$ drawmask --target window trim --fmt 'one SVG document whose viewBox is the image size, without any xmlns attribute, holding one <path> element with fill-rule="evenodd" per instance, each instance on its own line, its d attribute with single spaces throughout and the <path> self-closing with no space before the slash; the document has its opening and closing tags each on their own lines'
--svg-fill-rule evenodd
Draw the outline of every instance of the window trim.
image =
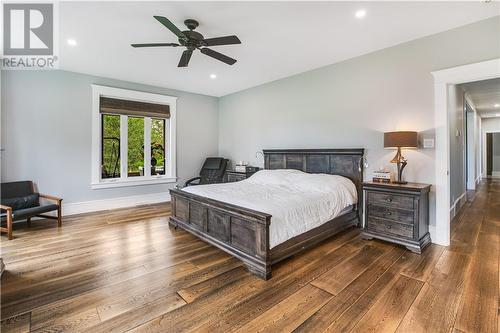
<svg viewBox="0 0 500 333">
<path fill-rule="evenodd" d="M 177 181 L 176 170 L 176 107 L 177 97 L 111 87 L 92 84 L 92 130 L 91 177 L 91 188 L 96 189 L 168 183 L 174 183 Z M 149 153 L 149 149 L 145 149 L 145 176 L 127 177 L 127 146 L 128 140 L 123 140 L 124 136 L 127 137 L 128 133 L 123 129 L 129 125 L 124 123 L 124 117 L 120 116 L 121 121 L 120 132 L 121 150 L 120 172 L 120 178 L 101 179 L 101 138 L 102 134 L 101 127 L 100 100 L 100 96 L 122 99 L 145 102 L 169 105 L 170 109 L 170 118 L 165 118 L 165 140 L 168 144 L 165 153 L 165 175 L 150 175 L 150 170 L 146 161 L 150 161 Z M 150 128 L 146 129 L 149 117 L 145 119 L 145 141 L 150 141 Z M 149 139 L 146 139 L 146 135 L 149 135 Z"/>
</svg>

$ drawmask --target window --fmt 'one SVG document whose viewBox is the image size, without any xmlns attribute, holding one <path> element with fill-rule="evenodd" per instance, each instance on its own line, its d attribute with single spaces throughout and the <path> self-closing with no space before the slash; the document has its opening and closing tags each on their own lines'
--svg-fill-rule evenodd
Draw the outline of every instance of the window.
<svg viewBox="0 0 500 333">
<path fill-rule="evenodd" d="M 168 96 L 93 85 L 92 160 L 92 188 L 101 188 L 140 185 L 171 182 L 176 182 L 175 168 L 175 120 L 176 98 Z"/>
<path fill-rule="evenodd" d="M 120 116 L 116 115 L 102 115 L 101 120 L 101 128 L 102 132 L 101 141 L 101 156 L 102 172 L 101 176 L 103 179 L 108 178 L 120 178 Z"/>
<path fill-rule="evenodd" d="M 128 145 L 127 149 L 128 153 L 128 171 L 127 173 L 128 177 L 141 176 L 145 176 L 144 167 L 145 163 L 144 162 L 144 130 L 145 118 L 141 117 L 128 117 Z"/>
</svg>

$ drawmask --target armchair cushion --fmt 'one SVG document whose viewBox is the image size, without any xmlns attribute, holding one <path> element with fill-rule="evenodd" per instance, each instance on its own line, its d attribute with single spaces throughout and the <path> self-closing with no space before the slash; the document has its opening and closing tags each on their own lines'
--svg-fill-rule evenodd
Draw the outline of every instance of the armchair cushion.
<svg viewBox="0 0 500 333">
<path fill-rule="evenodd" d="M 218 170 L 221 168 L 221 164 L 224 160 L 223 158 L 215 157 L 210 157 L 206 159 L 202 167 L 202 170 Z"/>
<path fill-rule="evenodd" d="M 34 193 L 34 189 L 33 182 L 29 181 L 17 181 L 15 182 L 11 182 L 1 183 L 0 185 L 1 199 L 13 198 L 23 197 Z"/>
<path fill-rule="evenodd" d="M 34 193 L 32 194 L 20 197 L 6 198 L 1 199 L 1 204 L 11 207 L 13 211 L 29 208 L 39 206 L 39 195 L 38 193 Z"/>
<path fill-rule="evenodd" d="M 20 220 L 33 216 L 45 213 L 52 211 L 57 210 L 59 206 L 56 204 L 47 204 L 49 205 L 45 205 L 27 208 L 14 211 L 13 212 L 13 220 Z M 2 223 L 3 222 L 7 219 L 6 218 L 5 214 L 2 214 L 1 219 Z"/>
</svg>

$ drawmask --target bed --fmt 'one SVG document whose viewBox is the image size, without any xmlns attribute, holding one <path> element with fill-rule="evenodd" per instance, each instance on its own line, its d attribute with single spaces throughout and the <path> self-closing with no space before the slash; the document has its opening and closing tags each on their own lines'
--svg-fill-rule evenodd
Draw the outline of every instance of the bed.
<svg viewBox="0 0 500 333">
<path fill-rule="evenodd" d="M 264 150 L 264 171 L 258 173 L 246 180 L 240 182 L 171 190 L 172 212 L 169 223 L 175 227 L 179 227 L 187 231 L 243 261 L 251 273 L 265 280 L 270 279 L 272 265 L 303 250 L 307 249 L 341 231 L 360 224 L 361 208 L 361 187 L 363 176 L 362 161 L 364 149 L 285 149 L 281 150 Z M 302 219 L 304 223 L 297 223 L 298 219 Z M 307 177 L 304 173 L 316 175 Z M 336 175 L 342 177 L 333 177 L 328 175 Z"/>
</svg>

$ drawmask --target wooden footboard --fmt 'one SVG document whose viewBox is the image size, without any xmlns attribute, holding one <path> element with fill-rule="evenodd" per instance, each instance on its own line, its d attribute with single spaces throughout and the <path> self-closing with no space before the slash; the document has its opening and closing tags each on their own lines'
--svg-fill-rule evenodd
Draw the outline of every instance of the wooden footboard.
<svg viewBox="0 0 500 333">
<path fill-rule="evenodd" d="M 201 239 L 231 254 L 244 262 L 252 273 L 267 281 L 271 276 L 271 264 L 269 254 L 269 227 L 271 215 L 214 200 L 179 190 L 171 190 L 172 210 L 172 215 L 170 219 L 170 224 L 183 229 L 195 235 Z"/>
</svg>

